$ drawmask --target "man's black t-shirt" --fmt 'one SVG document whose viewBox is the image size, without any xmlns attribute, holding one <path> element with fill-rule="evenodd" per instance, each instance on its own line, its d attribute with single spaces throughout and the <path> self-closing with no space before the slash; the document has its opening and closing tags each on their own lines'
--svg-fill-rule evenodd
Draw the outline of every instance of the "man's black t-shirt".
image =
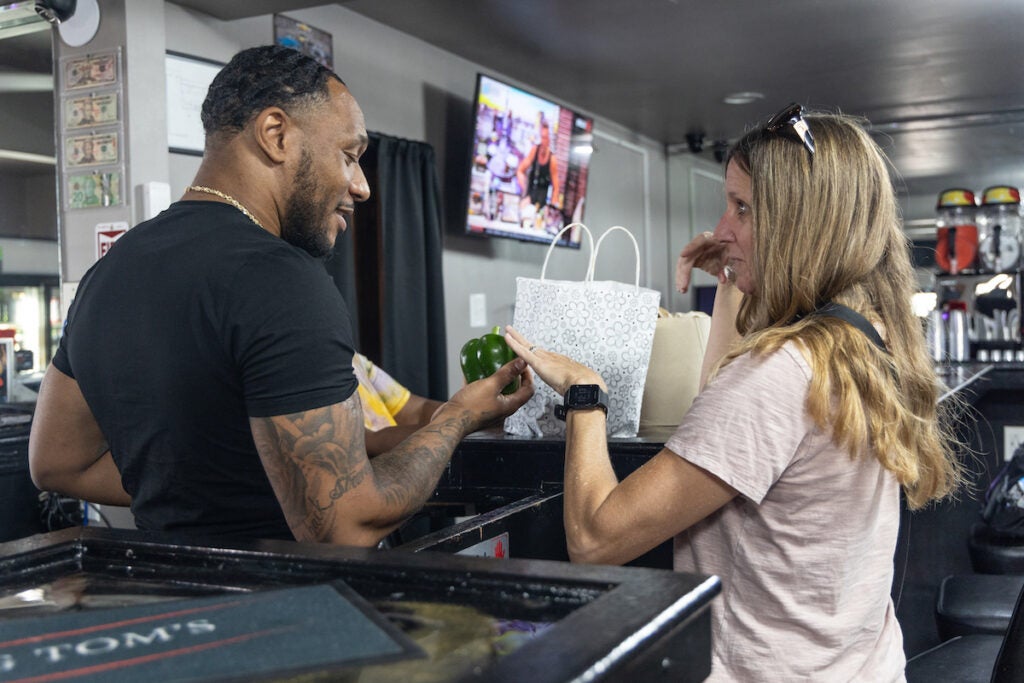
<svg viewBox="0 0 1024 683">
<path fill-rule="evenodd" d="M 320 261 L 257 226 L 236 209 L 223 203 L 183 201 L 125 233 L 81 280 L 53 365 L 76 380 L 113 452 L 139 528 L 260 538 L 292 538 L 253 442 L 248 418 L 299 412 L 344 401 L 357 389 L 352 363 L 353 345 L 347 308 Z"/>
</svg>

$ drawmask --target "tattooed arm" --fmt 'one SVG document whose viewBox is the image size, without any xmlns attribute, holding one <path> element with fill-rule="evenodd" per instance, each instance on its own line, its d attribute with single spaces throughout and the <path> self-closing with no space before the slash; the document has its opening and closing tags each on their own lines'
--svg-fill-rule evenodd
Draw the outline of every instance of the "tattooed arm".
<svg viewBox="0 0 1024 683">
<path fill-rule="evenodd" d="M 365 434 L 367 453 L 372 458 L 393 448 L 410 435 L 430 422 L 434 414 L 445 403 L 412 394 L 405 405 L 393 416 L 397 424 L 390 427 L 385 427 L 377 431 L 367 430 Z"/>
<path fill-rule="evenodd" d="M 390 450 L 370 460 L 366 453 L 362 409 L 357 393 L 342 403 L 288 415 L 250 419 L 254 439 L 264 466 L 292 532 L 299 541 L 319 541 L 350 545 L 373 546 L 423 506 L 433 491 L 457 444 L 465 435 L 509 415 L 521 406 L 533 394 L 532 377 L 525 372 L 520 390 L 505 397 L 500 390 L 516 376 L 524 372 L 525 362 L 517 359 L 489 377 L 465 386 L 437 411 L 429 423 Z"/>
</svg>

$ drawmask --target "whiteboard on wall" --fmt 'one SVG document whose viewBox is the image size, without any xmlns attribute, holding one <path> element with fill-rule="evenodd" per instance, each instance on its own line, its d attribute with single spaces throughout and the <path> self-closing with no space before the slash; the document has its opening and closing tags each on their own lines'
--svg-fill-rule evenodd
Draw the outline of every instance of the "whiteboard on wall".
<svg viewBox="0 0 1024 683">
<path fill-rule="evenodd" d="M 199 155 L 203 153 L 205 138 L 201 120 L 201 108 L 211 82 L 215 76 L 223 67 L 223 63 L 173 52 L 167 52 L 166 57 L 166 86 L 168 145 L 170 152 Z"/>
</svg>

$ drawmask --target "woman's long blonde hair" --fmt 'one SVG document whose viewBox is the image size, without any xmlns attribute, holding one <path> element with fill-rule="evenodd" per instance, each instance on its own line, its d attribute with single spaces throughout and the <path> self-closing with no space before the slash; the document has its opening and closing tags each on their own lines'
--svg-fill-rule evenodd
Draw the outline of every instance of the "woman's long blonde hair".
<svg viewBox="0 0 1024 683">
<path fill-rule="evenodd" d="M 745 297 L 736 323 L 744 341 L 724 361 L 748 352 L 770 353 L 792 339 L 806 352 L 813 374 L 807 402 L 808 413 L 822 429 L 831 429 L 834 441 L 858 458 L 872 450 L 884 468 L 892 471 L 904 489 L 911 509 L 954 492 L 964 478 L 954 446 L 952 422 L 941 418 L 938 401 L 941 386 L 926 347 L 921 322 L 911 311 L 911 297 L 917 288 L 886 157 L 855 119 L 839 115 L 818 114 L 805 116 L 816 143 L 815 153 L 781 134 L 757 130 L 748 133 L 730 150 L 729 159 L 752 177 L 753 269 L 758 291 Z M 834 317 L 807 315 L 829 301 L 848 305 L 882 329 L 889 353 L 877 348 L 862 331 Z"/>
</svg>

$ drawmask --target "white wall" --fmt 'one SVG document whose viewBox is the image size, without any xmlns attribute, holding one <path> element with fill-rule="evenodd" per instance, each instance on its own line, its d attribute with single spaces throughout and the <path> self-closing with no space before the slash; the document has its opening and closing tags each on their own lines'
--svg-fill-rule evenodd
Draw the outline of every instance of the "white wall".
<svg viewBox="0 0 1024 683">
<path fill-rule="evenodd" d="M 670 240 L 666 251 L 669 256 L 666 265 L 669 271 L 670 298 L 662 305 L 673 311 L 685 311 L 695 307 L 694 291 L 692 287 L 716 284 L 715 280 L 702 271 L 694 271 L 690 292 L 684 295 L 675 291 L 674 286 L 675 255 L 698 233 L 714 229 L 724 208 L 724 167 L 703 156 L 696 156 L 684 151 L 670 156 L 667 162 L 667 171 L 669 191 Z"/>
<path fill-rule="evenodd" d="M 338 6 L 325 7 L 289 12 L 289 16 L 331 33 L 334 40 L 334 66 L 362 106 L 369 130 L 432 143 L 437 154 L 445 222 L 444 271 L 450 390 L 462 385 L 457 355 L 462 343 L 485 330 L 469 326 L 469 294 L 486 294 L 488 326 L 511 323 L 516 276 L 538 276 L 546 249 L 545 245 L 463 236 L 458 202 L 464 195 L 467 181 L 473 95 L 479 66 Z M 597 231 L 621 223 L 636 235 L 641 251 L 641 282 L 667 294 L 669 283 L 665 262 L 668 240 L 666 158 L 662 146 L 599 118 L 589 181 L 585 222 Z M 240 48 L 271 42 L 272 33 L 271 15 L 230 22 L 223 22 L 166 3 L 166 49 L 225 62 Z M 601 254 L 598 277 L 633 281 L 634 258 L 625 236 L 615 236 L 622 240 Z M 562 279 L 580 278 L 586 268 L 584 253 L 559 248 L 552 257 L 547 276 Z M 199 158 L 171 154 L 172 197 L 180 196 L 198 166 Z M 557 100 L 559 94 L 539 92 Z M 528 82 L 519 85 L 535 91 Z"/>
</svg>

